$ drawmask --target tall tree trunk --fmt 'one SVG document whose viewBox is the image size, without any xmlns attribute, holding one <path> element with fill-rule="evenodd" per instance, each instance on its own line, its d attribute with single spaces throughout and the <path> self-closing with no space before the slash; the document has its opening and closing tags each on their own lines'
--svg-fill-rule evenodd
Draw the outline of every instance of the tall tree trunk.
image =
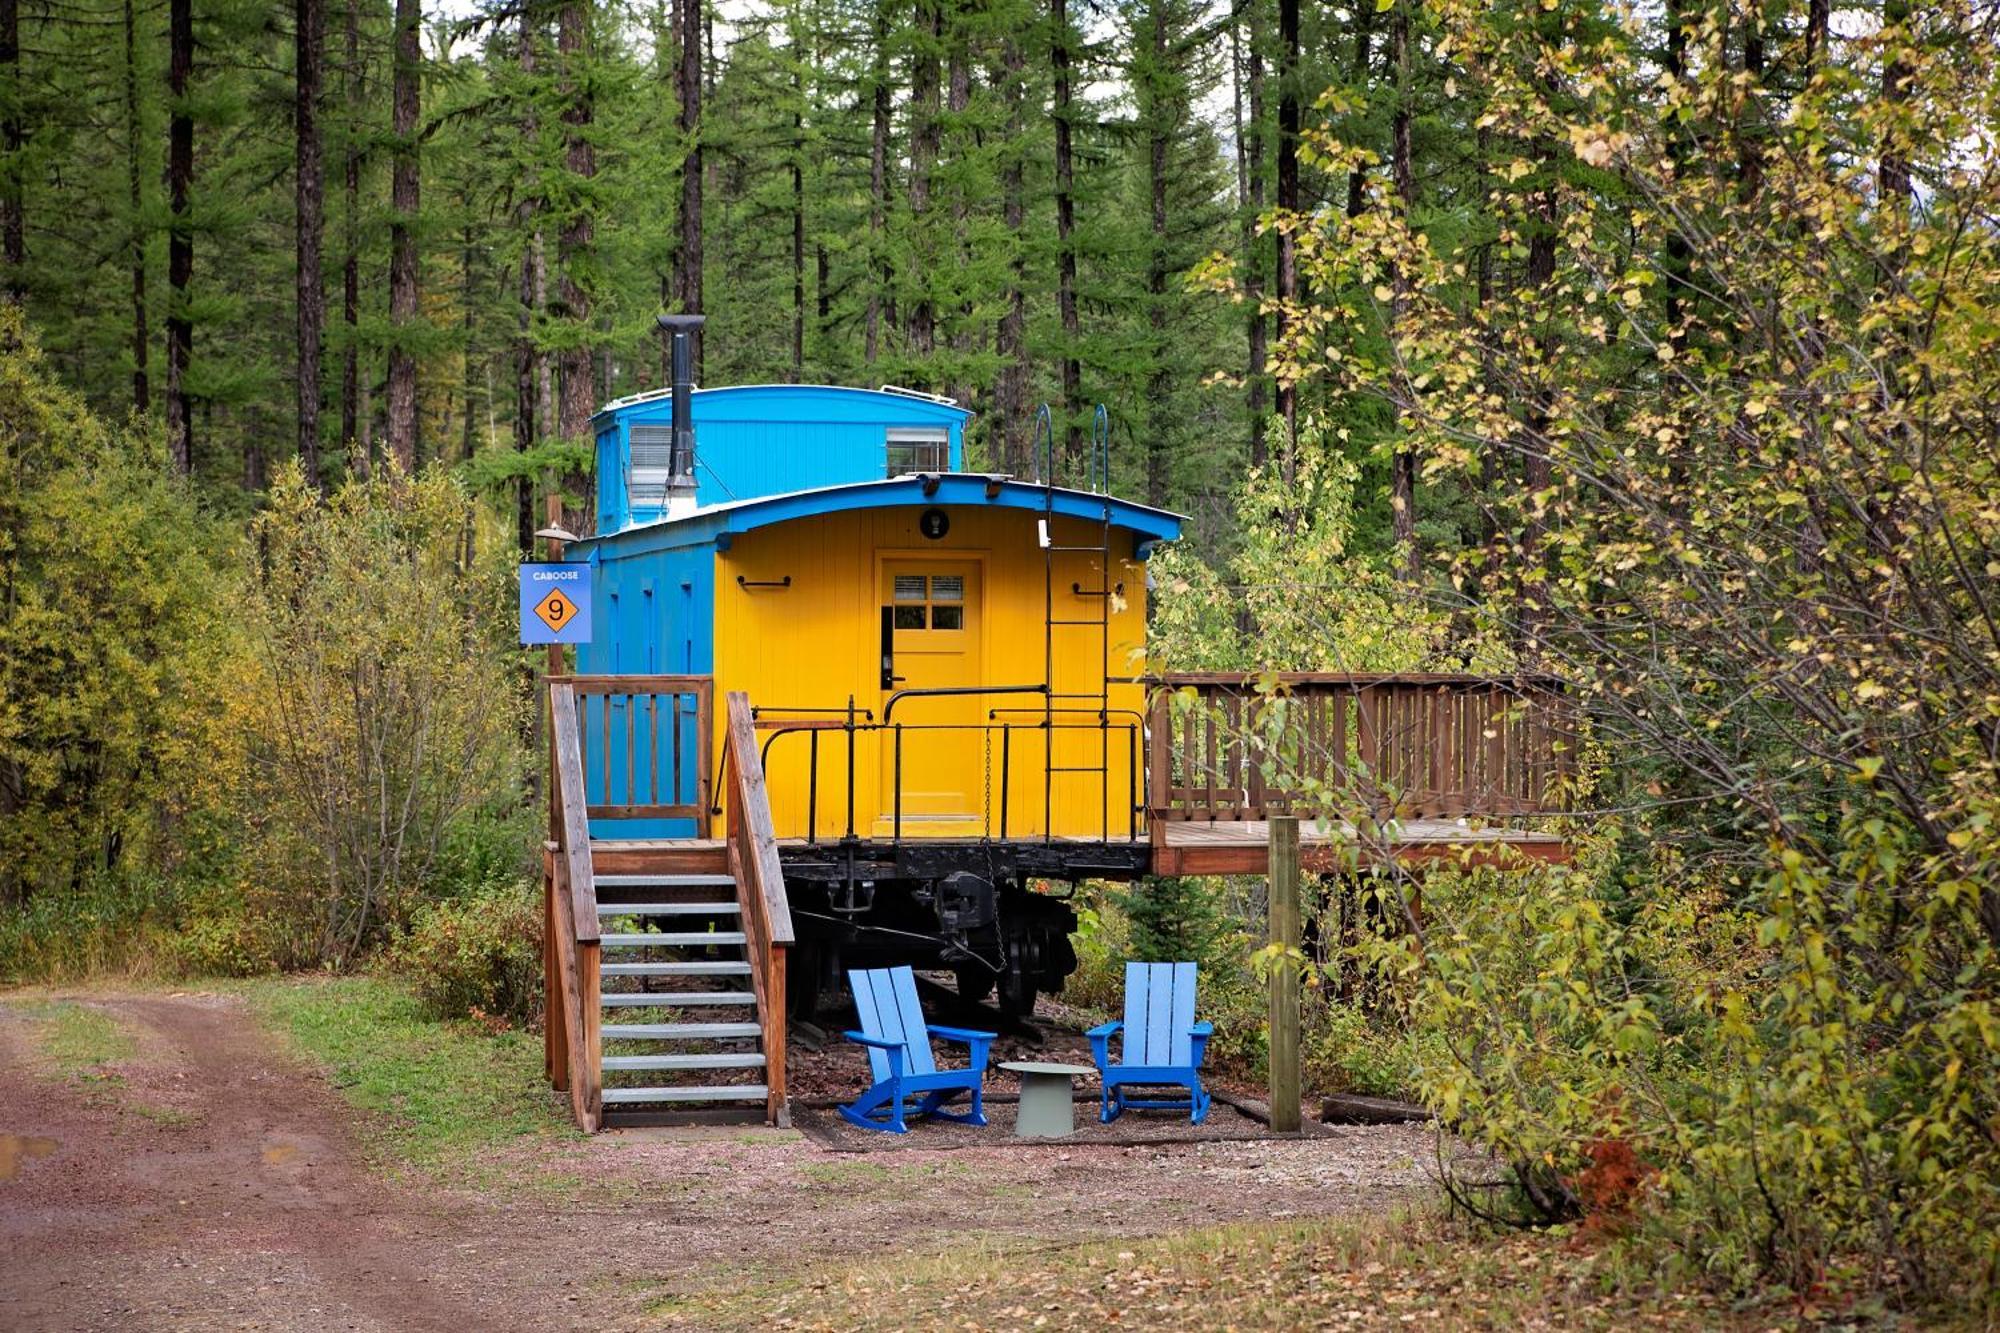
<svg viewBox="0 0 2000 1333">
<path fill-rule="evenodd" d="M 1477 250 L 1475 277 L 1476 326 L 1480 332 L 1481 385 L 1489 396 L 1497 393 L 1494 337 L 1490 324 L 1493 295 L 1494 257 L 1497 237 L 1485 240 Z M 1489 441 L 1481 452 L 1481 542 L 1488 552 L 1488 574 L 1495 573 L 1500 555 L 1495 540 L 1498 529 L 1495 519 L 1494 502 L 1505 462 L 1500 446 Z M 1476 198 L 1491 199 L 1492 179 L 1489 168 L 1491 128 L 1481 124 L 1475 131 Z"/>
<path fill-rule="evenodd" d="M 805 150 L 803 131 L 803 108 L 795 105 L 792 117 L 793 142 L 790 157 L 792 298 L 791 358 L 789 382 L 799 384 L 803 379 L 806 308 L 805 257 L 805 195 L 803 183 L 803 158 Z M 805 93 L 802 87 L 797 91 L 802 103 Z"/>
<path fill-rule="evenodd" d="M 420 107 L 421 46 L 420 35 L 421 12 L 418 0 L 396 0 L 392 101 L 393 139 L 389 283 L 391 338 L 388 373 L 387 441 L 391 456 L 406 472 L 414 472 L 417 456 L 417 367 L 413 345 L 419 313 L 419 264 L 415 230 L 420 203 L 420 175 L 417 130 Z"/>
<path fill-rule="evenodd" d="M 1390 60 L 1395 87 L 1391 121 L 1391 178 L 1403 224 L 1410 227 L 1415 190 L 1413 166 L 1409 7 L 1413 0 L 1397 0 L 1390 28 Z M 1415 521 L 1417 462 L 1414 452 L 1400 441 L 1392 456 L 1392 506 L 1393 538 L 1403 552 L 1405 581 L 1413 584 L 1420 580 L 1421 566 L 1416 546 Z M 1393 269 L 1391 309 L 1389 319 L 1391 341 L 1396 337 L 1405 319 L 1409 294 L 1408 276 L 1400 264 Z"/>
<path fill-rule="evenodd" d="M 516 230 L 524 237 L 518 289 L 517 336 L 515 346 L 515 399 L 514 440 L 516 453 L 524 457 L 533 451 L 537 442 L 540 407 L 541 358 L 534 327 L 540 304 L 540 234 L 536 229 L 537 199 L 526 193 L 516 206 Z M 516 481 L 517 546 L 525 557 L 533 554 L 536 519 L 534 508 L 535 480 L 524 465 Z M 537 35 L 533 7 L 524 5 L 520 11 L 518 61 L 523 80 L 532 87 L 537 69 Z M 520 134 L 524 142 L 534 142 L 540 131 L 532 92 L 522 100 L 523 112 Z"/>
<path fill-rule="evenodd" d="M 1764 172 L 1764 143 L 1766 105 L 1762 97 L 1766 73 L 1766 34 L 1762 9 L 1758 3 L 1745 7 L 1743 46 L 1744 95 L 1734 118 L 1738 155 L 1738 198 L 1744 201 L 1752 200 L 1760 190 Z"/>
<path fill-rule="evenodd" d="M 1663 306 L 1669 342 L 1679 365 L 1686 362 L 1680 359 L 1687 350 L 1689 307 L 1692 296 L 1692 247 L 1680 223 L 1670 213 L 1666 220 L 1667 232 L 1663 248 Z M 1689 0 L 1666 0 L 1664 13 L 1665 33 L 1663 74 L 1677 86 L 1685 76 Z M 1671 111 L 1667 128 L 1669 161 L 1675 180 L 1684 182 L 1691 149 L 1690 136 Z"/>
<path fill-rule="evenodd" d="M 461 193 L 460 202 L 465 211 L 465 220 L 461 225 L 460 250 L 461 287 L 460 294 L 462 357 L 461 390 L 462 414 L 460 460 L 470 460 L 478 450 L 478 438 L 475 422 L 475 400 L 479 392 L 478 359 L 474 349 L 476 322 L 474 313 L 479 283 L 477 279 L 478 237 L 473 221 L 473 204 L 469 190 Z"/>
<path fill-rule="evenodd" d="M 588 66 L 593 57 L 593 17 L 588 0 L 566 0 L 557 14 L 558 60 L 562 82 L 565 169 L 574 199 L 558 237 L 559 280 L 556 291 L 562 317 L 574 327 L 562 358 L 559 434 L 567 444 L 588 443 L 596 398 L 593 374 L 592 293 L 580 276 L 592 263 L 595 221 L 590 191 L 597 169 L 590 134 L 595 111 L 588 81 Z M 565 499 L 565 527 L 584 535 L 594 530 L 594 498 L 588 471 L 577 471 L 563 477 Z"/>
<path fill-rule="evenodd" d="M 128 205 L 130 212 L 127 241 L 131 278 L 133 317 L 132 349 L 134 410 L 142 414 L 150 411 L 149 340 L 147 297 L 146 242 L 141 136 L 142 120 L 139 94 L 136 0 L 124 0 L 122 9 L 124 53 L 124 103 L 126 131 Z"/>
<path fill-rule="evenodd" d="M 1147 387 L 1146 478 L 1148 503 L 1159 509 L 1167 506 L 1171 478 L 1168 445 L 1171 435 L 1168 409 L 1175 366 L 1168 349 L 1167 281 L 1168 277 L 1167 194 L 1168 153 L 1172 129 L 1170 106 L 1157 94 L 1141 93 L 1140 115 L 1148 124 L 1147 136 L 1150 230 L 1147 277 L 1148 322 L 1152 360 Z M 1154 83 L 1164 83 L 1167 58 L 1165 0 L 1151 0 L 1149 42 Z"/>
<path fill-rule="evenodd" d="M 864 318 L 864 361 L 873 367 L 880 353 L 879 336 L 885 318 L 884 301 L 892 302 L 891 289 L 892 277 L 884 234 L 888 196 L 887 161 L 892 95 L 889 53 L 890 25 L 888 4 L 880 2 L 874 6 L 871 93 L 869 260 L 872 282 L 867 296 Z M 886 313 L 886 323 L 894 325 L 893 303 Z"/>
<path fill-rule="evenodd" d="M 1061 402 L 1065 457 L 1073 459 L 1082 454 L 1080 324 L 1077 297 L 1078 271 L 1075 235 L 1075 207 L 1071 53 L 1072 31 L 1067 14 L 1067 0 L 1051 0 L 1051 66 L 1053 78 L 1053 109 L 1055 190 L 1057 230 L 1058 304 L 1062 336 L 1060 362 Z"/>
<path fill-rule="evenodd" d="M 1250 418 L 1250 462 L 1261 469 L 1268 460 L 1266 421 L 1268 386 L 1267 359 L 1268 317 L 1263 307 L 1266 249 L 1255 231 L 1266 207 L 1265 138 L 1264 8 L 1261 0 L 1251 0 L 1247 6 L 1250 22 L 1245 54 L 1245 77 L 1249 119 L 1243 135 L 1245 152 L 1246 206 L 1242 242 L 1245 264 L 1247 369 L 1246 409 Z"/>
<path fill-rule="evenodd" d="M 188 309 L 193 253 L 189 210 L 193 173 L 193 122 L 188 98 L 193 64 L 192 0 L 169 0 L 169 81 L 170 101 L 167 172 L 170 217 L 168 251 L 169 309 L 166 322 L 167 434 L 173 470 L 183 477 L 191 472 L 193 448 L 193 422 L 186 380 L 191 355 L 192 329 Z"/>
<path fill-rule="evenodd" d="M 557 14 L 558 63 L 560 70 L 565 169 L 574 201 L 558 235 L 557 313 L 574 328 L 562 357 L 559 432 L 567 442 L 586 439 L 595 404 L 592 370 L 592 293 L 578 277 L 589 266 L 594 245 L 594 216 L 588 197 L 596 172 L 594 149 L 590 136 L 594 110 L 587 80 L 587 66 L 592 57 L 590 0 L 566 0 Z"/>
<path fill-rule="evenodd" d="M 1553 140 L 1537 136 L 1530 148 L 1538 182 L 1529 201 L 1528 252 L 1523 279 L 1523 292 L 1545 302 L 1555 276 L 1559 223 L 1557 146 Z M 1528 515 L 1523 525 L 1523 559 L 1533 565 L 1546 560 L 1542 495 L 1553 486 L 1549 433 L 1552 417 L 1552 393 L 1544 382 L 1530 386 L 1525 428 L 1518 451 L 1523 457 L 1523 479 Z M 1541 655 L 1539 635 L 1546 618 L 1539 606 L 1524 606 L 1518 615 L 1527 663 L 1533 666 Z M 1541 310 L 1537 380 L 1544 380 L 1551 371 L 1555 343 L 1552 312 Z M 1532 586 L 1531 597 L 1543 596 L 1541 588 Z"/>
<path fill-rule="evenodd" d="M 999 469 L 1017 476 L 1027 476 L 1030 465 L 1027 403 L 1031 370 L 1027 355 L 1025 301 L 1027 255 L 1024 142 L 1026 60 L 1021 42 L 1011 34 L 1001 38 L 1001 89 L 1007 110 L 1007 138 L 1000 178 L 1003 214 L 1009 242 L 1007 286 L 1004 295 L 1004 309 L 995 328 L 995 348 L 999 361 L 994 398 Z"/>
<path fill-rule="evenodd" d="M 971 99 L 972 76 L 969 47 L 970 37 L 962 7 L 955 6 L 951 22 L 947 26 L 949 50 L 946 105 L 950 121 L 955 127 L 952 160 L 961 160 L 967 153 L 969 135 L 963 127 Z M 944 391 L 958 402 L 967 403 L 973 390 L 964 380 L 965 370 L 976 335 L 971 327 L 969 297 L 963 299 L 955 310 L 947 312 L 948 344 L 952 351 Z M 957 275 L 970 261 L 967 232 L 968 198 L 962 183 L 954 183 L 951 190 L 952 244 L 944 263 L 937 271 Z"/>
<path fill-rule="evenodd" d="M 1264 114 L 1264 59 L 1256 0 L 1251 0 L 1238 11 L 1238 20 L 1248 20 L 1248 34 L 1244 34 L 1244 22 L 1230 23 L 1230 107 L 1236 123 L 1236 245 L 1242 254 L 1244 281 L 1244 345 L 1248 349 L 1244 371 L 1244 416 L 1250 417 L 1250 466 L 1264 466 L 1264 272 L 1255 226 L 1264 212 L 1264 129 L 1260 123 Z M 1244 121 L 1244 95 L 1250 100 L 1250 118 Z"/>
<path fill-rule="evenodd" d="M 1878 190 L 1883 212 L 1899 233 L 1906 223 L 1913 196 L 1908 148 L 1900 131 L 1893 126 L 1884 132 L 1878 171 Z M 1910 24 L 1912 16 L 1910 0 L 1886 0 L 1883 12 L 1884 29 L 1894 34 L 1892 49 L 1885 59 L 1881 77 L 1881 96 L 1885 102 L 1896 105 L 1907 103 L 1914 71 L 1901 55 L 1911 39 Z"/>
<path fill-rule="evenodd" d="M 1804 39 L 1804 63 L 1808 85 L 1823 69 L 1828 51 L 1830 28 L 1830 0 L 1808 0 L 1807 15 Z"/>
<path fill-rule="evenodd" d="M 1301 118 L 1299 86 L 1300 40 L 1298 0 L 1279 0 L 1280 77 L 1277 156 L 1277 207 L 1282 218 L 1277 240 L 1277 338 L 1282 356 L 1291 359 L 1297 352 L 1289 344 L 1299 290 L 1295 232 L 1300 206 L 1298 147 Z M 1277 386 L 1277 408 L 1285 423 L 1286 440 L 1279 470 L 1288 482 L 1297 476 L 1298 454 L 1296 382 L 1290 373 L 1280 373 Z"/>
<path fill-rule="evenodd" d="M 1364 1 L 1352 7 L 1353 42 L 1352 53 L 1352 77 L 1355 88 L 1366 89 L 1369 85 L 1372 32 L 1375 5 Z M 1365 168 L 1358 162 L 1350 168 L 1347 179 L 1346 216 L 1350 218 L 1358 217 L 1365 210 L 1367 176 Z"/>
<path fill-rule="evenodd" d="M 700 0 L 679 0 L 680 46 L 678 89 L 680 97 L 679 127 L 685 152 L 681 181 L 678 295 L 683 313 L 701 313 L 703 309 L 703 186 L 704 156 L 701 127 L 701 113 L 703 94 L 704 7 Z M 690 334 L 691 367 L 698 383 L 703 377 L 704 339 L 701 330 Z"/>
<path fill-rule="evenodd" d="M 25 136 L 23 113 L 19 26 L 19 0 L 0 0 L 0 81 L 5 84 L 7 102 L 0 123 L 0 144 L 7 156 L 4 177 L 0 177 L 0 263 L 4 263 L 4 300 L 18 304 L 24 301 L 27 277 L 25 258 L 25 180 L 20 158 Z"/>
<path fill-rule="evenodd" d="M 359 32 L 361 0 L 348 0 L 344 17 L 344 57 L 343 86 L 346 117 L 343 175 L 344 208 L 343 212 L 342 311 L 344 338 L 341 399 L 341 438 L 350 471 L 365 478 L 370 470 L 370 461 L 359 443 L 360 396 L 359 295 L 360 229 L 359 222 L 361 164 L 360 131 L 365 105 L 365 72 L 360 51 Z"/>
<path fill-rule="evenodd" d="M 324 0 L 295 0 L 295 146 L 297 357 L 296 361 L 297 447 L 301 465 L 310 483 L 322 487 L 319 446 L 319 418 L 321 402 L 321 347 L 325 313 L 321 269 L 323 216 L 322 146 L 318 115 L 321 94 L 325 21 Z"/>
<path fill-rule="evenodd" d="M 930 374 L 929 360 L 935 349 L 935 311 L 931 296 L 934 260 L 927 232 L 932 188 L 932 174 L 940 149 L 940 50 L 943 38 L 941 0 L 916 0 L 915 52 L 911 60 L 911 119 L 908 190 L 913 248 L 917 257 L 913 276 L 916 284 L 907 315 L 907 336 L 910 354 L 926 362 L 914 377 L 927 385 Z"/>
</svg>

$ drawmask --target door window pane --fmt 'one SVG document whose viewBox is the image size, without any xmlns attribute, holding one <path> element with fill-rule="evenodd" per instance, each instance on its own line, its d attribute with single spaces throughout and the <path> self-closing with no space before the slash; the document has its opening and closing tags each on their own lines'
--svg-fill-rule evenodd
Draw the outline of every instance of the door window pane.
<svg viewBox="0 0 2000 1333">
<path fill-rule="evenodd" d="M 931 627 L 936 630 L 957 630 L 962 629 L 963 608 L 958 605 L 934 605 L 931 609 L 932 618 Z"/>
<path fill-rule="evenodd" d="M 931 578 L 931 596 L 933 600 L 941 602 L 963 602 L 963 577 L 959 575 L 936 575 Z"/>
<path fill-rule="evenodd" d="M 924 602 L 926 595 L 926 576 L 897 574 L 894 578 L 894 600 L 898 602 Z"/>
<path fill-rule="evenodd" d="M 920 630 L 925 628 L 925 607 L 921 605 L 896 605 L 894 609 L 894 628 L 901 630 Z"/>
</svg>

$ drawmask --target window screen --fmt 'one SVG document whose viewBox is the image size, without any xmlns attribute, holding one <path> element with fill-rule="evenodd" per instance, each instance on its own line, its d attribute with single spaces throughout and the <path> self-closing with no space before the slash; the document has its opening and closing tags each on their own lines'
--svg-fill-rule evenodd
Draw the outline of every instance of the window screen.
<svg viewBox="0 0 2000 1333">
<path fill-rule="evenodd" d="M 663 483 L 673 488 L 692 487 L 695 483 L 692 449 L 675 449 L 673 443 L 673 427 L 660 424 L 634 424 L 629 429 L 631 461 L 635 485 L 649 482 L 655 485 Z"/>
<path fill-rule="evenodd" d="M 892 477 L 920 473 L 940 473 L 950 470 L 949 434 L 945 428 L 890 428 L 887 433 L 887 460 L 886 475 Z"/>
<path fill-rule="evenodd" d="M 936 630 L 957 631 L 965 628 L 965 577 L 960 574 L 895 574 L 892 584 L 892 623 L 895 630 Z"/>
</svg>

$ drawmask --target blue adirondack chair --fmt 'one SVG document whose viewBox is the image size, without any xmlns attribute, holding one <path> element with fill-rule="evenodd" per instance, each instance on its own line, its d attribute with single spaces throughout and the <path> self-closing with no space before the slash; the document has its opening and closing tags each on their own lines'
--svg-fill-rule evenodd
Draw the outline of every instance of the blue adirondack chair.
<svg viewBox="0 0 2000 1333">
<path fill-rule="evenodd" d="M 906 965 L 893 968 L 849 971 L 849 979 L 862 1030 L 845 1032 L 846 1038 L 867 1048 L 875 1083 L 852 1103 L 838 1108 L 842 1117 L 863 1128 L 894 1133 L 906 1133 L 906 1103 L 915 1098 L 913 1114 L 984 1126 L 982 1086 L 990 1046 L 998 1034 L 946 1027 L 928 1027 L 918 1003 L 912 970 Z M 969 1046 L 969 1064 L 964 1069 L 938 1070 L 929 1041 L 932 1034 Z M 962 1091 L 972 1095 L 968 1114 L 941 1111 L 942 1104 Z"/>
<path fill-rule="evenodd" d="M 1087 1032 L 1102 1082 L 1101 1121 L 1110 1123 L 1127 1108 L 1189 1110 L 1192 1123 L 1201 1123 L 1210 1108 L 1211 1098 L 1202 1086 L 1198 1072 L 1213 1028 L 1210 1022 L 1195 1023 L 1197 968 L 1195 963 L 1126 963 L 1124 1020 L 1105 1023 Z M 1168 1097 L 1157 1091 L 1143 1099 L 1126 1094 L 1129 1087 L 1157 1089 L 1176 1087 L 1187 1089 L 1187 1097 Z M 1123 1029 L 1121 1060 L 1114 1065 L 1109 1058 L 1109 1038 Z"/>
</svg>

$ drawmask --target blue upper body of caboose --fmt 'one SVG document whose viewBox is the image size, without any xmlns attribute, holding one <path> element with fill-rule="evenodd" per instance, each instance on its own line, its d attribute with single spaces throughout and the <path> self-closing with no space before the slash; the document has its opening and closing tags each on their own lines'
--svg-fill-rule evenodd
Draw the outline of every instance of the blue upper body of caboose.
<svg viewBox="0 0 2000 1333">
<path fill-rule="evenodd" d="M 767 496 L 909 474 L 959 472 L 964 466 L 963 427 L 971 413 L 945 399 L 905 390 L 781 384 L 695 389 L 690 396 L 696 445 L 687 457 L 678 456 L 673 443 L 673 396 L 667 389 L 613 401 L 597 414 L 598 534 L 609 534 L 701 508 Z"/>
</svg>

